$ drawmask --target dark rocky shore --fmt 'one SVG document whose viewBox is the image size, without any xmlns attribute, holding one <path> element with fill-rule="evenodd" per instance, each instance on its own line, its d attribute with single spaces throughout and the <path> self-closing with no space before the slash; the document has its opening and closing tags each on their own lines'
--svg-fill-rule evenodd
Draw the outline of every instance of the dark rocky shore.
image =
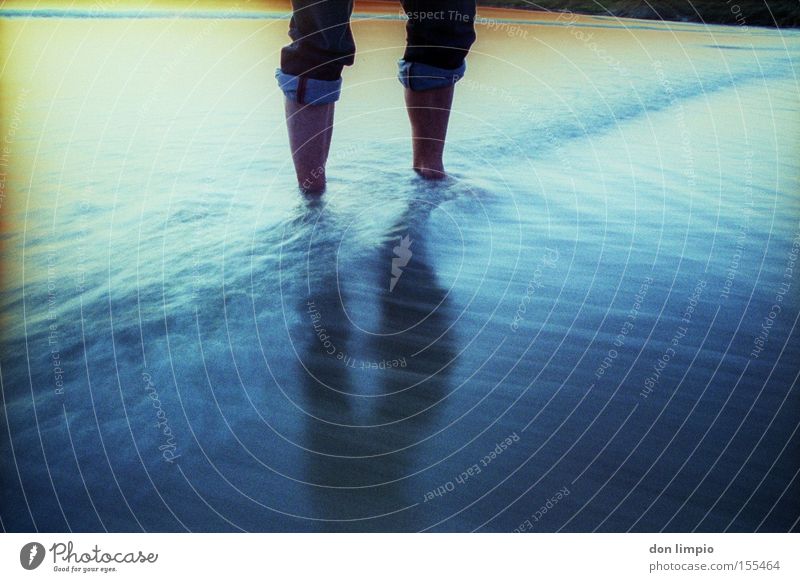
<svg viewBox="0 0 800 582">
<path fill-rule="evenodd" d="M 480 0 L 479 4 L 489 6 L 522 8 L 551 11 L 569 11 L 581 14 L 585 14 L 661 20 L 749 26 L 790 27 L 800 27 L 800 0 L 656 0 L 649 3 L 631 0 L 606 0 L 602 3 L 591 0 Z"/>
</svg>

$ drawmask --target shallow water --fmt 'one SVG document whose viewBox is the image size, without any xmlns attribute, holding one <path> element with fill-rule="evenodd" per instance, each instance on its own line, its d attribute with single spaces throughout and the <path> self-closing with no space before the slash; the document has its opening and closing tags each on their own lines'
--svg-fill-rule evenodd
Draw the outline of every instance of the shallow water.
<svg viewBox="0 0 800 582">
<path fill-rule="evenodd" d="M 247 19 L 0 19 L 5 188 L 2 203 L 2 438 L 0 517 L 5 530 L 565 531 L 787 531 L 798 524 L 798 273 L 798 64 L 800 36 L 793 31 L 531 16 L 515 21 L 503 20 L 483 24 L 454 105 L 446 161 L 452 176 L 442 184 L 423 183 L 409 171 L 409 132 L 394 63 L 402 51 L 403 29 L 394 14 L 364 15 L 353 24 L 359 51 L 338 106 L 328 191 L 322 199 L 304 198 L 294 188 L 280 96 L 272 76 L 286 32 L 286 19 L 265 15 Z"/>
</svg>

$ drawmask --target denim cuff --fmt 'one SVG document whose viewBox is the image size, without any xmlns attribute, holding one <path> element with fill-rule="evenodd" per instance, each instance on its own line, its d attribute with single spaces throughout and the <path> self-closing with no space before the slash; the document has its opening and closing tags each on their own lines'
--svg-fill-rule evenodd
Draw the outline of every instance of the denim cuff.
<svg viewBox="0 0 800 582">
<path fill-rule="evenodd" d="M 453 85 L 464 76 L 466 69 L 466 62 L 456 69 L 445 69 L 418 62 L 411 62 L 401 59 L 398 63 L 399 67 L 398 78 L 405 87 L 414 91 L 422 91 L 446 87 Z"/>
<path fill-rule="evenodd" d="M 279 67 L 275 74 L 280 88 L 287 98 L 300 104 L 317 105 L 332 103 L 339 99 L 342 85 L 342 79 L 330 81 L 292 75 L 283 72 Z"/>
</svg>

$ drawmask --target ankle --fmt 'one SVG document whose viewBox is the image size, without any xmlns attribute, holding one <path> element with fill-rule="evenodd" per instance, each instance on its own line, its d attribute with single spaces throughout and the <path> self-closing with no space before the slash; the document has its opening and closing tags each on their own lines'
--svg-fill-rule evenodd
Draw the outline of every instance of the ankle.
<svg viewBox="0 0 800 582">
<path fill-rule="evenodd" d="M 413 158 L 413 169 L 421 176 L 426 179 L 440 179 L 445 177 L 445 170 L 441 154 L 434 154 L 432 155 L 428 152 L 420 153 L 416 147 Z"/>
<path fill-rule="evenodd" d="M 298 185 L 303 192 L 308 193 L 321 193 L 325 190 L 326 184 L 325 166 L 319 166 L 306 174 L 301 174 L 298 168 L 297 175 Z"/>
</svg>

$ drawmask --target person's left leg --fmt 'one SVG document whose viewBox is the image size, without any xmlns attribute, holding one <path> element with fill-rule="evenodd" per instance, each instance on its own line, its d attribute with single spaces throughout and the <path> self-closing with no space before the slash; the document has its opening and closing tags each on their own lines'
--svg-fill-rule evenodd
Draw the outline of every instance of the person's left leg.
<svg viewBox="0 0 800 582">
<path fill-rule="evenodd" d="M 466 67 L 465 58 L 474 40 L 475 0 L 403 0 L 403 7 L 408 17 L 407 28 L 407 47 L 403 58 L 400 62 L 398 78 L 405 87 L 405 99 L 412 131 L 413 167 L 425 179 L 437 179 L 445 177 L 443 155 L 455 84 L 464 75 Z"/>
</svg>

